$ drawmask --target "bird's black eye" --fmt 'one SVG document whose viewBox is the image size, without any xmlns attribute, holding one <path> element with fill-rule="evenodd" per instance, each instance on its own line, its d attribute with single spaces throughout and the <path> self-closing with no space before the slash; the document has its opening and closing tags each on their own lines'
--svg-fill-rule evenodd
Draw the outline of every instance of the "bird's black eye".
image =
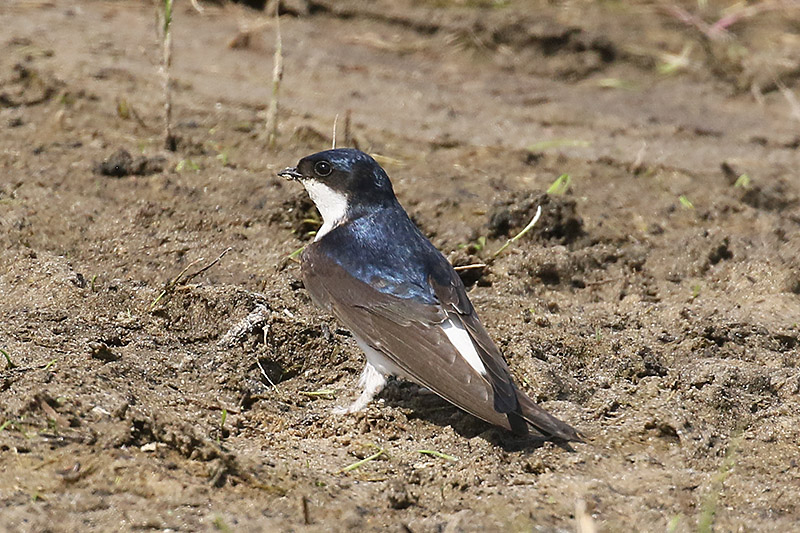
<svg viewBox="0 0 800 533">
<path fill-rule="evenodd" d="M 314 170 L 317 175 L 323 177 L 330 175 L 333 169 L 331 165 L 326 161 L 318 161 L 314 166 Z"/>
</svg>

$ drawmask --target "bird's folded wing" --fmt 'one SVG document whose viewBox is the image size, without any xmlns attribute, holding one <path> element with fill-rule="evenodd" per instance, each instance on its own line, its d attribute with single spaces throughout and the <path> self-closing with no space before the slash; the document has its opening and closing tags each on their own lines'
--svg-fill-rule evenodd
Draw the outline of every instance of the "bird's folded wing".
<svg viewBox="0 0 800 533">
<path fill-rule="evenodd" d="M 380 352 L 408 377 L 464 410 L 493 424 L 512 429 L 512 422 L 519 418 L 512 413 L 518 409 L 516 391 L 504 362 L 470 307 L 470 312 L 465 314 L 448 305 L 449 309 L 439 305 L 425 303 L 381 292 L 347 274 L 339 265 L 321 253 L 307 259 L 313 262 L 313 268 L 304 269 L 304 280 L 306 288 L 318 304 L 332 311 L 343 324 L 372 348 Z M 452 343 L 442 326 L 448 319 L 468 333 L 487 372 L 481 375 Z"/>
</svg>

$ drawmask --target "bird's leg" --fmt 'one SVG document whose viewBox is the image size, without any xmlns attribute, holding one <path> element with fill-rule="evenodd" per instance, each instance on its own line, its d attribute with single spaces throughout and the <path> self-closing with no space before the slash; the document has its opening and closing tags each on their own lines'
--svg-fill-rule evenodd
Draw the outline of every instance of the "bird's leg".
<svg viewBox="0 0 800 533">
<path fill-rule="evenodd" d="M 358 399 L 349 406 L 345 407 L 337 407 L 332 410 L 336 414 L 344 414 L 362 411 L 371 401 L 374 397 L 384 389 L 387 381 L 384 375 L 377 370 L 373 365 L 367 362 L 359 380 L 359 386 L 364 388 Z"/>
</svg>

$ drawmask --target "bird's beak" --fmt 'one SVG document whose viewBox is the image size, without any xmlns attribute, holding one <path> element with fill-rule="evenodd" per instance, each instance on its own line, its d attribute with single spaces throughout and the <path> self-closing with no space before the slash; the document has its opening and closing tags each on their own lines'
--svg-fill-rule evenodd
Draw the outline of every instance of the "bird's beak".
<svg viewBox="0 0 800 533">
<path fill-rule="evenodd" d="M 303 176 L 297 169 L 296 167 L 289 167 L 277 173 L 278 175 L 291 180 L 300 180 Z"/>
</svg>

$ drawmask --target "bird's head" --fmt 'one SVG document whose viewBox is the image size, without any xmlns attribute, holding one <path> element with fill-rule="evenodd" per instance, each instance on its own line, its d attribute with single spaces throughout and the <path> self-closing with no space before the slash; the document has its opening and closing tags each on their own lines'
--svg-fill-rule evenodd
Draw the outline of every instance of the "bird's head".
<svg viewBox="0 0 800 533">
<path fill-rule="evenodd" d="M 295 167 L 286 168 L 278 173 L 282 177 L 300 182 L 304 186 L 323 217 L 324 225 L 320 233 L 329 230 L 347 220 L 367 213 L 371 209 L 394 204 L 396 200 L 391 183 L 386 173 L 372 157 L 365 153 L 355 149 L 342 148 L 319 152 L 302 158 Z"/>
</svg>

